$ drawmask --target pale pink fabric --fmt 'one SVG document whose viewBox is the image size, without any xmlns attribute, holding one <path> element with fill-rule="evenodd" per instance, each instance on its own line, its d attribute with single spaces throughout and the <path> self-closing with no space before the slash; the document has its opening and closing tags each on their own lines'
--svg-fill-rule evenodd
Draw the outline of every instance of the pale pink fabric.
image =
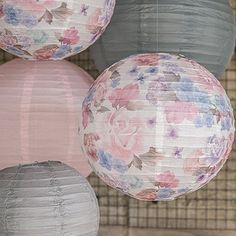
<svg viewBox="0 0 236 236">
<path fill-rule="evenodd" d="M 1 66 L 0 67 L 0 169 L 11 166 L 39 161 L 56 160 L 61 161 L 77 169 L 82 175 L 87 176 L 92 172 L 86 159 L 82 154 L 78 136 L 79 113 L 81 112 L 82 102 L 84 97 L 93 81 L 92 77 L 76 65 L 65 61 L 32 62 L 16 59 Z"/>
</svg>

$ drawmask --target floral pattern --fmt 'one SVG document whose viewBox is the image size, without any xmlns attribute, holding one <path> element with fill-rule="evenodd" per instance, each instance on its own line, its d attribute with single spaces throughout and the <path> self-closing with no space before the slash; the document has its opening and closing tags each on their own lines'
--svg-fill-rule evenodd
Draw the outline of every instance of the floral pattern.
<svg viewBox="0 0 236 236">
<path fill-rule="evenodd" d="M 226 93 L 216 78 L 205 69 L 193 61 L 187 59 L 182 56 L 161 53 L 159 54 L 145 54 L 132 56 L 115 64 L 109 68 L 95 81 L 83 103 L 82 121 L 80 135 L 83 140 L 83 149 L 92 167 L 98 175 L 102 179 L 109 185 L 137 199 L 148 201 L 171 200 L 184 194 L 197 190 L 209 182 L 219 172 L 226 160 L 231 150 L 234 137 L 234 124 L 233 111 Z"/>
<path fill-rule="evenodd" d="M 33 60 L 59 60 L 76 54 L 84 50 L 96 41 L 103 32 L 109 23 L 112 16 L 115 4 L 115 0 L 102 0 L 98 1 L 92 0 L 39 0 L 0 0 L 0 47 L 10 53 L 23 58 Z"/>
</svg>

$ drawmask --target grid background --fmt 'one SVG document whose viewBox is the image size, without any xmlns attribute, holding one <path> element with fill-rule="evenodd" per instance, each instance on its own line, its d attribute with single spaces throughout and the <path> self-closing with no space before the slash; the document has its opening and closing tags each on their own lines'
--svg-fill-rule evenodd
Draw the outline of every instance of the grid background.
<svg viewBox="0 0 236 236">
<path fill-rule="evenodd" d="M 88 178 L 95 190 L 99 200 L 101 217 L 101 225 L 116 225 L 128 227 L 154 228 L 175 229 L 222 230 L 236 230 L 236 141 L 233 146 L 233 150 L 227 163 L 216 178 L 212 181 L 204 188 L 194 193 L 189 194 L 174 201 L 170 202 L 147 203 L 138 201 L 130 198 L 108 187 L 93 174 Z M 221 82 L 225 88 L 231 100 L 236 118 L 236 54 L 235 54 Z M 83 53 L 70 58 L 68 60 L 80 66 L 89 72 L 95 79 L 98 74 L 93 62 L 89 56 L 89 51 Z M 12 59 L 12 56 L 0 50 L 0 64 Z M 236 11 L 236 0 L 232 0 L 231 4 Z"/>
</svg>

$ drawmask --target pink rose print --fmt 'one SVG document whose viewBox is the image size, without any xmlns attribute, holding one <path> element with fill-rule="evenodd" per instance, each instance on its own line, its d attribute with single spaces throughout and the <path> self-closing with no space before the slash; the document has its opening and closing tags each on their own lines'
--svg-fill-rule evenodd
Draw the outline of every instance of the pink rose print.
<svg viewBox="0 0 236 236">
<path fill-rule="evenodd" d="M 103 14 L 101 9 L 99 8 L 97 8 L 94 12 L 89 18 L 87 22 L 87 23 L 86 27 L 89 32 L 93 34 L 97 34 L 102 28 L 103 26 L 101 22 L 99 20 L 102 15 Z"/>
<path fill-rule="evenodd" d="M 143 190 L 136 195 L 137 199 L 147 201 L 155 201 L 157 197 L 157 190 L 153 189 L 146 189 L 144 190 Z"/>
<path fill-rule="evenodd" d="M 123 88 L 119 88 L 114 90 L 112 94 L 109 96 L 109 100 L 111 101 L 113 107 L 116 108 L 127 107 L 128 103 L 129 105 L 130 100 L 134 100 L 134 99 L 138 98 L 139 94 L 139 88 L 137 84 L 129 84 Z"/>
<path fill-rule="evenodd" d="M 60 40 L 62 43 L 70 45 L 74 45 L 78 43 L 80 39 L 80 37 L 78 35 L 79 32 L 78 31 L 75 27 L 71 27 L 70 29 L 65 30 L 63 35 L 61 39 Z"/>
<path fill-rule="evenodd" d="M 134 60 L 137 65 L 139 66 L 146 65 L 154 66 L 158 65 L 159 61 L 159 55 L 157 54 L 142 54 L 138 56 L 136 56 Z"/>
<path fill-rule="evenodd" d="M 123 160 L 128 164 L 133 160 L 134 154 L 140 153 L 144 153 L 145 151 L 143 143 L 143 134 L 144 124 L 142 122 L 141 118 L 137 117 L 130 117 L 128 113 L 124 110 L 121 109 L 117 111 L 108 115 L 108 121 L 104 125 L 108 125 L 109 131 L 108 135 L 102 139 L 107 141 L 104 144 L 104 149 L 108 152 L 113 153 L 113 156 L 117 159 Z"/>
<path fill-rule="evenodd" d="M 167 104 L 166 105 L 165 110 L 166 114 L 166 118 L 168 122 L 169 123 L 173 123 L 177 124 L 181 123 L 185 120 L 189 120 L 189 121 L 193 120 L 196 115 L 198 114 L 199 110 L 193 103 L 187 102 L 176 101 L 174 102 L 170 102 Z"/>
<path fill-rule="evenodd" d="M 56 45 L 49 45 L 44 47 L 40 49 L 39 49 L 34 52 L 34 58 L 38 60 L 47 60 L 51 58 L 54 53 L 55 53 L 58 48 L 58 46 Z"/>
<path fill-rule="evenodd" d="M 84 137 L 84 145 L 86 152 L 93 161 L 97 161 L 98 160 L 96 146 L 95 142 L 99 140 L 99 136 L 98 135 L 93 133 L 88 133 L 90 134 L 85 134 Z"/>
<path fill-rule="evenodd" d="M 165 188 L 174 188 L 178 187 L 179 183 L 179 182 L 178 178 L 177 180 L 175 174 L 169 171 L 166 171 L 166 172 L 159 174 L 161 175 L 156 176 L 155 180 L 160 187 Z"/>
</svg>

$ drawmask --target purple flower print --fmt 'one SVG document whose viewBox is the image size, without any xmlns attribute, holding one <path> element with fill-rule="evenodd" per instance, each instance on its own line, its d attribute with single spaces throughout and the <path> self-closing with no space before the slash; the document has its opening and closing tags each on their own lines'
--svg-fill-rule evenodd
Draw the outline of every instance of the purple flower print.
<svg viewBox="0 0 236 236">
<path fill-rule="evenodd" d="M 157 122 L 157 118 L 155 117 L 151 118 L 147 121 L 147 126 L 150 128 L 154 128 L 156 126 Z"/>
<path fill-rule="evenodd" d="M 183 148 L 175 147 L 174 149 L 173 156 L 174 158 L 181 159 L 182 157 Z"/>
<path fill-rule="evenodd" d="M 129 71 L 128 73 L 132 76 L 137 76 L 139 72 L 139 68 L 137 66 L 133 66 Z"/>
<path fill-rule="evenodd" d="M 158 71 L 158 67 L 153 67 L 155 66 L 149 68 L 144 72 L 151 74 L 152 75 L 156 75 L 157 74 L 159 70 Z"/>
<path fill-rule="evenodd" d="M 173 127 L 169 127 L 167 131 L 166 137 L 167 136 L 169 138 L 173 139 L 177 139 L 178 137 L 178 130 L 177 129 Z"/>
<path fill-rule="evenodd" d="M 89 6 L 84 4 L 82 4 L 81 7 L 81 14 L 85 16 L 87 16 L 87 12 L 89 8 Z"/>
<path fill-rule="evenodd" d="M 140 84 L 144 84 L 145 83 L 145 79 L 148 77 L 144 76 L 144 74 L 139 74 L 137 78 L 136 79 Z"/>
</svg>

